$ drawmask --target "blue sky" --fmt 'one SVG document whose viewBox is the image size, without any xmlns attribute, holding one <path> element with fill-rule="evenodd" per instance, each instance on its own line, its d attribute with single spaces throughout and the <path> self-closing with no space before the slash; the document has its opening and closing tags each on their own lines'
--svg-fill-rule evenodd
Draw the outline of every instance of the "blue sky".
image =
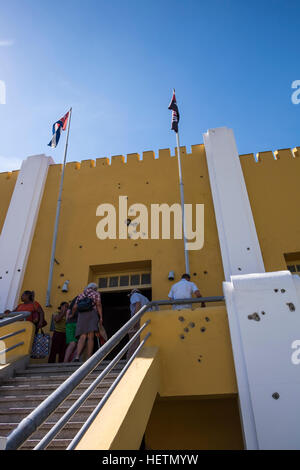
<svg viewBox="0 0 300 470">
<path fill-rule="evenodd" d="M 299 26 L 300 2 L 292 0 L 264 0 L 248 2 L 244 0 L 151 0 L 66 0 L 56 3 L 44 0 L 0 0 L 0 79 L 6 83 L 6 105 L 0 105 L 0 171 L 17 169 L 26 156 L 43 153 L 51 155 L 57 163 L 62 160 L 65 134 L 57 149 L 53 150 L 46 146 L 50 140 L 52 124 L 73 105 L 73 116 L 68 160 L 71 161 L 144 151 L 175 146 L 175 135 L 170 129 L 171 115 L 167 108 L 170 100 L 172 87 L 176 87 L 176 95 L 181 115 L 180 130 L 181 144 L 188 146 L 204 142 L 202 134 L 210 128 L 225 126 L 234 128 L 239 154 L 289 147 L 300 146 L 300 105 L 291 104 L 292 82 L 300 78 L 299 43 Z"/>
</svg>

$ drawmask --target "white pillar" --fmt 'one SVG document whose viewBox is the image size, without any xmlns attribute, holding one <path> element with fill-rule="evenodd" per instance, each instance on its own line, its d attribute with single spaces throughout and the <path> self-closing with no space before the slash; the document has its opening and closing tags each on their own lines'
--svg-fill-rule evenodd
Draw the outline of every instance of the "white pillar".
<svg viewBox="0 0 300 470">
<path fill-rule="evenodd" d="M 261 252 L 243 175 L 238 154 L 233 131 L 225 127 L 210 129 L 204 136 L 204 141 L 210 181 L 223 263 L 225 278 L 229 282 L 231 275 L 254 273 L 261 273 L 265 271 Z"/>
<path fill-rule="evenodd" d="M 292 276 L 288 270 L 280 272 L 237 276 L 232 276 L 231 281 L 224 283 L 224 288 L 239 394 L 240 410 L 246 449 L 276 450 L 300 449 L 300 408 L 299 404 L 300 386 L 300 276 Z"/>
<path fill-rule="evenodd" d="M 0 313 L 5 310 L 14 308 L 17 302 L 24 277 L 28 257 L 35 228 L 48 171 L 49 165 L 54 163 L 51 157 L 47 157 L 43 155 L 29 157 L 23 161 L 17 180 L 3 227 L 0 237 Z"/>
</svg>

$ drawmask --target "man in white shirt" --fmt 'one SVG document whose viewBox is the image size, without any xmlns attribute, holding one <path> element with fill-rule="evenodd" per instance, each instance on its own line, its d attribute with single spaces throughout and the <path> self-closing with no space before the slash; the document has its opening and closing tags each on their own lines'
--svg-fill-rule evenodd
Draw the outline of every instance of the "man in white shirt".
<svg viewBox="0 0 300 470">
<path fill-rule="evenodd" d="M 129 295 L 130 299 L 130 309 L 131 317 L 133 317 L 142 307 L 150 302 L 148 298 L 143 295 L 138 289 L 133 289 Z M 137 337 L 136 339 L 130 347 L 127 352 L 127 361 L 131 357 L 139 345 L 140 343 L 140 337 Z M 132 327 L 128 333 L 129 335 L 129 341 L 133 337 L 140 328 L 140 320 L 137 324 Z"/>
<path fill-rule="evenodd" d="M 170 300 L 185 299 L 189 299 L 193 297 L 193 293 L 198 298 L 202 297 L 202 296 L 196 284 L 190 281 L 190 274 L 183 274 L 182 279 L 178 282 L 172 286 L 168 296 Z M 192 309 L 192 304 L 184 304 L 182 305 L 173 305 L 172 309 L 176 310 L 187 309 Z M 201 307 L 205 307 L 205 302 L 201 302 Z"/>
</svg>

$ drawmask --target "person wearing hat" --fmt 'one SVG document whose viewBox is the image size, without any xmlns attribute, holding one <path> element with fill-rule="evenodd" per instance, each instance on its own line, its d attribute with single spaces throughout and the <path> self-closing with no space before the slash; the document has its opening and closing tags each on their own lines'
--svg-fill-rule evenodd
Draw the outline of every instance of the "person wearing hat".
<svg viewBox="0 0 300 470">
<path fill-rule="evenodd" d="M 53 332 L 51 347 L 48 363 L 55 363 L 57 354 L 59 357 L 58 363 L 64 362 L 65 353 L 66 347 L 66 314 L 69 306 L 68 302 L 62 302 L 58 308 L 58 313 L 54 314 L 52 318 L 51 329 Z"/>
<path fill-rule="evenodd" d="M 133 289 L 128 295 L 130 298 L 130 312 L 132 317 L 145 305 L 146 305 L 150 302 L 148 298 L 141 293 L 139 289 Z M 133 344 L 130 347 L 127 352 L 127 359 L 128 361 L 140 344 L 140 337 L 137 337 Z M 129 335 L 129 340 L 135 335 L 140 328 L 140 321 L 132 327 L 128 333 Z"/>
<path fill-rule="evenodd" d="M 101 295 L 98 291 L 98 286 L 94 283 L 90 283 L 78 297 L 73 308 L 73 312 L 78 312 L 78 317 L 75 335 L 78 340 L 78 344 L 75 357 L 73 362 L 79 362 L 82 353 L 85 347 L 86 339 L 87 341 L 87 360 L 93 354 L 95 333 L 99 331 L 99 323 L 101 327 L 103 322 L 102 313 Z"/>
</svg>

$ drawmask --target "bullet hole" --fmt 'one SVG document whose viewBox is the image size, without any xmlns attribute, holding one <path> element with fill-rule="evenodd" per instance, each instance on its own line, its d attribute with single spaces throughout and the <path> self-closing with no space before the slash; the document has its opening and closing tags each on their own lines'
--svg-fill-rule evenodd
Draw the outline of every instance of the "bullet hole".
<svg viewBox="0 0 300 470">
<path fill-rule="evenodd" d="M 189 328 L 185 327 L 187 328 L 184 328 L 184 332 L 188 333 L 189 332 Z"/>
<path fill-rule="evenodd" d="M 20 268 L 19 270 L 18 268 L 18 272 L 21 272 Z"/>
<path fill-rule="evenodd" d="M 209 317 L 205 317 L 206 322 L 209 322 L 210 320 L 210 318 Z"/>
<path fill-rule="evenodd" d="M 277 392 L 276 392 L 272 394 L 273 399 L 278 400 L 280 397 L 279 393 Z"/>
<path fill-rule="evenodd" d="M 197 273 L 193 273 L 193 276 L 197 276 Z"/>
<path fill-rule="evenodd" d="M 258 313 L 254 312 L 256 313 L 251 314 L 253 315 L 248 315 L 248 319 L 251 320 L 260 321 L 260 317 L 259 317 Z"/>
<path fill-rule="evenodd" d="M 202 326 L 201 331 L 203 334 L 206 330 L 206 328 L 204 327 L 203 328 Z"/>
<path fill-rule="evenodd" d="M 177 319 L 181 322 L 184 322 L 185 318 L 184 320 L 184 317 L 180 317 Z"/>
<path fill-rule="evenodd" d="M 21 182 L 21 185 L 23 185 L 23 182 Z"/>
<path fill-rule="evenodd" d="M 278 289 L 273 289 L 275 290 L 273 291 L 277 293 L 278 291 Z"/>
<path fill-rule="evenodd" d="M 198 359 L 198 362 L 201 363 L 201 359 Z"/>
<path fill-rule="evenodd" d="M 195 323 L 192 322 L 189 324 L 190 328 L 194 328 L 195 327 Z"/>
<path fill-rule="evenodd" d="M 139 245 L 136 243 L 133 245 L 136 247 Z"/>
<path fill-rule="evenodd" d="M 287 291 L 285 289 L 281 289 L 281 293 L 285 293 Z"/>
<path fill-rule="evenodd" d="M 185 339 L 185 337 L 182 333 L 182 335 L 180 335 L 180 339 L 183 339 L 181 340 Z"/>
<path fill-rule="evenodd" d="M 78 247 L 81 249 L 84 247 L 81 245 Z"/>
<path fill-rule="evenodd" d="M 2 275 L 0 278 L 1 279 L 2 279 Z"/>
<path fill-rule="evenodd" d="M 146 184 L 149 184 L 149 182 L 146 182 Z"/>
<path fill-rule="evenodd" d="M 243 270 L 239 267 L 238 270 L 241 271 Z"/>
<path fill-rule="evenodd" d="M 250 247 L 247 247 L 247 250 L 250 251 Z"/>
<path fill-rule="evenodd" d="M 117 246 L 115 246 L 114 249 L 117 249 Z"/>
<path fill-rule="evenodd" d="M 203 175 L 200 175 L 200 178 L 203 178 Z"/>
<path fill-rule="evenodd" d="M 62 288 L 60 287 L 62 286 L 58 286 L 58 289 Z"/>
<path fill-rule="evenodd" d="M 131 226 L 130 225 L 132 221 L 131 219 L 127 219 L 126 222 L 127 226 Z"/>
<path fill-rule="evenodd" d="M 62 273 L 61 272 L 60 277 L 64 277 L 64 274 Z"/>
<path fill-rule="evenodd" d="M 260 313 L 263 315 L 265 315 L 265 312 L 263 311 Z"/>
<path fill-rule="evenodd" d="M 6 271 L 6 274 L 8 274 L 8 271 Z"/>
<path fill-rule="evenodd" d="M 206 271 L 204 271 L 205 276 L 207 274 L 209 273 Z"/>
<path fill-rule="evenodd" d="M 292 303 L 287 303 L 286 305 L 288 306 L 291 312 L 295 311 L 295 305 Z"/>
</svg>

